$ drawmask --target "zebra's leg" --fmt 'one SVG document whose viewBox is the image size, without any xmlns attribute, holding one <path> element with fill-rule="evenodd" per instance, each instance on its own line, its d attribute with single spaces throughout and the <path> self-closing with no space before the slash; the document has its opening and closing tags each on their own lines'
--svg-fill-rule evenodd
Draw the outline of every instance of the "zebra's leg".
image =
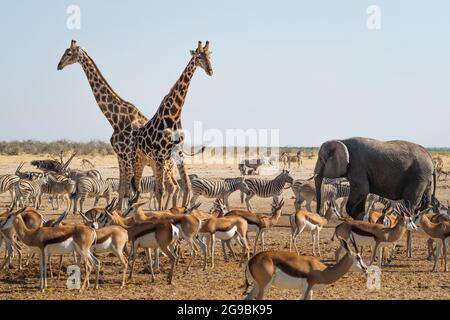
<svg viewBox="0 0 450 320">
<path fill-rule="evenodd" d="M 16 196 L 15 187 L 11 187 L 9 190 L 11 198 L 11 202 L 12 200 L 11 204 L 16 200 Z"/>
<path fill-rule="evenodd" d="M 196 204 L 196 202 L 198 198 L 200 195 L 195 193 L 194 193 L 191 199 L 190 206 L 194 206 L 192 205 Z"/>
<path fill-rule="evenodd" d="M 100 196 L 95 196 L 95 198 L 93 206 L 95 208 L 97 206 Z"/>
<path fill-rule="evenodd" d="M 80 198 L 80 211 L 83 212 L 83 204 L 85 200 L 86 196 L 87 195 L 82 195 Z"/>
<path fill-rule="evenodd" d="M 73 199 L 72 204 L 73 202 L 73 214 L 75 214 L 79 211 L 77 211 L 77 207 L 79 200 L 80 197 L 79 194 L 78 195 L 77 193 Z"/>
<path fill-rule="evenodd" d="M 227 195 L 224 195 L 223 200 L 226 207 L 228 211 L 230 211 L 229 200 L 229 194 L 225 194 Z"/>
<path fill-rule="evenodd" d="M 247 194 L 245 200 L 247 208 L 248 211 L 252 211 L 253 209 L 250 203 L 250 199 L 254 197 L 255 194 L 253 192 L 249 192 L 251 193 Z"/>
</svg>

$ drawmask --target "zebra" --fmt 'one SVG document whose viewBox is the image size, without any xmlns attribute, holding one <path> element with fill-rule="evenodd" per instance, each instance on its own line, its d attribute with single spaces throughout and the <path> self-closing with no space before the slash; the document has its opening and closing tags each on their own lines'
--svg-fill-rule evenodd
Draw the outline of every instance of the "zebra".
<svg viewBox="0 0 450 320">
<path fill-rule="evenodd" d="M 111 188 L 111 192 L 119 193 L 120 179 L 118 178 L 107 178 L 106 181 L 110 186 Z"/>
<path fill-rule="evenodd" d="M 229 207 L 228 199 L 231 194 L 239 189 L 242 192 L 246 193 L 250 192 L 249 186 L 247 184 L 244 177 L 238 177 L 236 178 L 229 178 L 221 180 L 213 180 L 201 178 L 197 178 L 192 180 L 192 189 L 193 195 L 191 201 L 191 206 L 195 205 L 197 200 L 200 195 L 207 198 L 211 198 L 222 199 L 228 211 Z"/>
<path fill-rule="evenodd" d="M 141 195 L 144 194 L 148 193 L 150 198 L 149 203 L 149 209 L 152 210 L 152 206 L 151 204 L 153 200 L 153 209 L 157 208 L 157 204 L 156 201 L 157 201 L 155 192 L 156 184 L 156 180 L 154 176 L 145 176 L 141 178 L 140 185 L 140 189 Z"/>
<path fill-rule="evenodd" d="M 182 179 L 178 179 L 178 184 L 180 191 L 178 194 L 178 199 L 183 199 L 184 193 L 183 193 L 185 189 L 184 180 Z M 188 177 L 192 184 L 192 180 L 198 178 L 198 175 L 196 174 L 189 174 Z M 189 196 L 191 196 L 190 194 Z"/>
<path fill-rule="evenodd" d="M 342 213 L 345 206 L 347 202 L 350 192 L 350 185 L 346 183 L 336 182 L 337 181 L 329 183 L 322 184 L 321 192 L 322 196 L 321 203 L 321 210 L 323 214 L 325 208 L 324 203 L 329 200 L 333 205 L 337 206 L 336 200 L 344 198 L 340 205 L 340 213 Z"/>
<path fill-rule="evenodd" d="M 376 203 L 382 203 L 386 209 L 388 207 L 395 208 L 399 206 L 405 206 L 405 202 L 402 200 L 393 200 L 386 198 L 380 196 L 375 194 L 369 194 L 367 197 L 366 203 L 368 204 L 367 208 L 367 212 L 371 211 Z"/>
<path fill-rule="evenodd" d="M 256 195 L 260 197 L 265 198 L 272 197 L 274 202 L 275 203 L 279 203 L 279 198 L 286 183 L 292 184 L 294 180 L 288 170 L 282 170 L 282 172 L 272 180 L 266 180 L 258 178 L 246 178 L 245 180 L 250 190 L 247 194 L 245 201 L 247 206 L 247 210 L 252 211 L 252 207 L 250 203 L 250 199 Z M 243 193 L 241 193 L 241 202 L 243 202 Z"/>
<path fill-rule="evenodd" d="M 43 185 L 48 182 L 48 174 L 44 173 L 39 177 L 34 180 L 21 179 L 17 182 L 16 187 L 16 206 L 19 206 L 19 202 L 23 208 L 29 201 L 32 201 L 35 208 L 39 210 L 42 190 Z"/>
<path fill-rule="evenodd" d="M 93 169 L 86 171 L 81 170 L 77 169 L 69 169 L 67 175 L 70 178 L 75 181 L 79 181 L 78 180 L 83 177 L 88 177 L 93 178 L 98 180 L 102 180 L 102 177 L 99 171 L 94 169 Z"/>
<path fill-rule="evenodd" d="M 5 175 L 0 175 L 0 194 L 4 193 L 8 191 L 9 191 L 11 196 L 12 202 L 16 201 L 15 200 L 16 192 L 15 194 L 16 185 L 19 181 L 20 179 L 17 175 L 11 174 L 3 174 Z"/>
<path fill-rule="evenodd" d="M 71 202 L 70 197 L 76 190 L 76 184 L 73 180 L 62 175 L 57 175 L 55 176 L 50 174 L 48 177 L 48 181 L 42 185 L 42 191 L 40 197 L 44 194 L 48 194 L 51 198 L 52 209 L 55 210 L 54 203 L 54 199 L 56 198 L 57 208 L 59 211 L 59 196 L 62 196 L 63 200 L 67 205 L 68 211 L 70 210 L 71 206 Z M 41 202 L 41 200 L 38 201 Z"/>
<path fill-rule="evenodd" d="M 83 203 L 87 197 L 95 197 L 94 206 L 96 206 L 100 198 L 106 198 L 107 203 L 109 203 L 111 198 L 112 190 L 111 185 L 105 180 L 101 180 L 89 177 L 80 177 L 76 183 L 76 192 L 72 195 L 74 207 L 73 213 L 77 213 L 77 208 L 78 200 L 80 203 L 80 211 L 83 212 Z"/>
<path fill-rule="evenodd" d="M 298 151 L 295 155 L 292 155 L 286 152 L 283 152 L 280 157 L 280 160 L 283 164 L 283 169 L 287 168 L 285 167 L 287 166 L 290 170 L 291 164 L 291 163 L 295 163 L 297 164 L 297 168 L 301 168 L 300 167 L 303 163 L 302 156 L 303 158 L 303 153 L 302 151 Z"/>
<path fill-rule="evenodd" d="M 291 187 L 292 190 L 295 196 L 295 200 L 294 205 L 296 211 L 300 210 L 303 202 L 306 201 L 306 209 L 310 212 L 312 212 L 311 205 L 312 201 L 316 201 L 316 197 L 315 186 L 314 181 L 310 181 L 299 179 L 295 180 Z"/>
</svg>

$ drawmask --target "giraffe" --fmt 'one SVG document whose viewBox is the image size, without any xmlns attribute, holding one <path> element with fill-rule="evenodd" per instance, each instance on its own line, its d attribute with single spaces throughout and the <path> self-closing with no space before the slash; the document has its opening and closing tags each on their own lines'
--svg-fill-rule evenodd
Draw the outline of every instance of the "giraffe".
<svg viewBox="0 0 450 320">
<path fill-rule="evenodd" d="M 154 163 L 154 173 L 156 180 L 156 188 L 155 193 L 158 200 L 159 209 L 167 208 L 170 198 L 171 190 L 178 187 L 176 182 L 171 177 L 165 162 L 172 157 L 174 158 L 181 178 L 183 181 L 184 189 L 182 206 L 187 206 L 189 200 L 191 185 L 184 164 L 183 154 L 180 150 L 184 140 L 181 123 L 181 113 L 192 77 L 197 67 L 202 67 L 208 76 L 212 76 L 213 72 L 210 59 L 209 44 L 208 40 L 203 48 L 200 40 L 197 49 L 190 52 L 192 56 L 189 62 L 179 78 L 162 101 L 154 116 L 142 127 L 136 131 L 136 153 L 137 157 L 146 159 L 146 161 L 135 162 L 134 171 L 134 176 L 132 186 L 136 191 L 136 195 L 132 202 L 136 202 L 139 197 L 139 187 L 145 163 L 150 162 Z M 163 199 L 166 194 L 166 183 L 169 186 L 167 203 L 163 207 Z M 174 204 L 176 203 L 176 198 L 172 197 Z"/>
<path fill-rule="evenodd" d="M 122 206 L 123 198 L 130 198 L 130 193 L 131 180 L 133 176 L 133 166 L 135 163 L 141 165 L 140 162 L 146 160 L 139 158 L 133 153 L 135 142 L 133 131 L 141 127 L 147 123 L 148 119 L 139 109 L 132 104 L 122 99 L 112 88 L 105 79 L 93 60 L 84 49 L 77 45 L 76 41 L 72 39 L 70 47 L 66 49 L 57 67 L 60 70 L 67 66 L 78 62 L 82 67 L 86 75 L 97 103 L 100 109 L 113 128 L 113 133 L 110 139 L 110 142 L 118 158 L 120 177 L 119 197 L 118 206 Z M 148 161 L 144 164 L 154 167 L 152 162 Z"/>
</svg>

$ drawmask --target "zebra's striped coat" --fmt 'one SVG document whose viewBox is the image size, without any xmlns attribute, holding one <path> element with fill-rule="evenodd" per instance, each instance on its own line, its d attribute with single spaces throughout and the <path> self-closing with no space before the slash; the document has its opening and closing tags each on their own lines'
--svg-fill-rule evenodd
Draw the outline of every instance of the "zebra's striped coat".
<svg viewBox="0 0 450 320">
<path fill-rule="evenodd" d="M 272 197 L 274 202 L 275 203 L 279 203 L 279 197 L 285 187 L 286 183 L 292 184 L 294 180 L 290 174 L 288 170 L 283 170 L 278 176 L 271 180 L 267 180 L 259 178 L 246 178 L 245 180 L 250 190 L 247 194 L 245 201 L 247 206 L 247 210 L 253 211 L 252 207 L 250 203 L 250 199 L 255 196 L 265 198 Z M 241 202 L 242 200 L 243 194 L 241 194 Z"/>
<path fill-rule="evenodd" d="M 79 200 L 80 204 L 80 211 L 83 212 L 83 203 L 87 197 L 95 197 L 94 206 L 96 206 L 100 198 L 105 198 L 108 204 L 110 202 L 112 191 L 111 185 L 105 180 L 99 180 L 94 178 L 88 177 L 80 177 L 76 183 L 76 191 L 73 197 L 74 199 L 74 213 L 78 212 L 77 211 L 77 205 Z"/>
<path fill-rule="evenodd" d="M 0 175 L 0 194 L 4 193 L 8 191 L 9 191 L 11 196 L 12 202 L 16 201 L 15 200 L 16 192 L 15 193 L 16 185 L 20 179 L 17 175 L 11 174 L 3 174 L 5 175 Z"/>
<path fill-rule="evenodd" d="M 213 180 L 201 178 L 196 178 L 191 181 L 193 195 L 191 201 L 191 207 L 195 204 L 199 196 L 203 196 L 207 198 L 211 198 L 222 199 L 229 210 L 229 205 L 228 200 L 229 196 L 234 192 L 238 190 L 245 193 L 249 192 L 250 190 L 243 177 L 239 177 L 237 178 L 229 178 L 222 180 Z"/>
</svg>

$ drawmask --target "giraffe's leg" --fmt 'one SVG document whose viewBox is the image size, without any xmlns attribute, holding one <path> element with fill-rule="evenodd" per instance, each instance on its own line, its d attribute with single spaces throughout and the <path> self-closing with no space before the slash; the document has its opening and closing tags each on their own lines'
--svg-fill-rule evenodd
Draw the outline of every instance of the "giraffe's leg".
<svg viewBox="0 0 450 320">
<path fill-rule="evenodd" d="M 188 205 L 191 192 L 191 183 L 187 173 L 183 159 L 181 159 L 177 165 L 180 176 L 183 182 L 183 195 L 182 206 L 184 207 Z"/>
<path fill-rule="evenodd" d="M 118 155 L 119 173 L 119 184 L 118 201 L 116 207 L 116 209 L 122 209 L 123 207 L 123 203 L 125 191 L 125 182 L 124 167 L 124 163 L 123 159 L 119 156 Z"/>
<path fill-rule="evenodd" d="M 173 199 L 173 205 L 176 206 L 176 199 L 178 192 L 178 188 L 179 190 L 178 184 L 176 180 L 173 176 L 172 172 L 170 172 L 166 167 L 165 173 L 167 188 L 167 196 L 164 208 L 166 210 L 169 206 L 170 201 Z"/>
<path fill-rule="evenodd" d="M 162 162 L 157 162 L 155 166 L 155 170 L 154 174 L 155 178 L 155 194 L 157 199 L 158 205 L 158 210 L 163 210 L 163 197 L 165 193 L 165 186 L 164 182 L 165 178 L 164 165 Z"/>
<path fill-rule="evenodd" d="M 132 181 L 134 180 L 135 184 L 134 185 L 135 189 L 137 184 L 139 187 L 140 180 L 139 178 L 139 182 L 136 182 L 134 167 L 135 163 L 135 162 L 129 157 L 124 164 L 124 170 L 123 168 L 124 173 L 123 184 L 124 191 L 123 195 L 123 199 L 127 199 L 130 200 L 131 198 Z M 137 193 L 136 197 L 132 199 L 136 201 L 137 201 L 139 196 L 139 188 L 135 190 Z"/>
<path fill-rule="evenodd" d="M 134 166 L 134 177 L 133 181 L 134 183 L 133 187 L 135 191 L 136 192 L 137 192 L 136 198 L 135 200 L 137 201 L 141 191 L 141 187 L 140 185 L 143 173 L 145 166 L 145 162 L 142 156 L 137 155 L 136 158 Z"/>
<path fill-rule="evenodd" d="M 168 170 L 167 173 L 168 192 L 168 196 L 166 202 L 166 208 L 167 208 L 169 204 L 171 199 L 172 199 L 172 207 L 176 207 L 177 206 L 177 202 L 179 191 L 179 185 L 172 172 L 172 170 Z"/>
</svg>

